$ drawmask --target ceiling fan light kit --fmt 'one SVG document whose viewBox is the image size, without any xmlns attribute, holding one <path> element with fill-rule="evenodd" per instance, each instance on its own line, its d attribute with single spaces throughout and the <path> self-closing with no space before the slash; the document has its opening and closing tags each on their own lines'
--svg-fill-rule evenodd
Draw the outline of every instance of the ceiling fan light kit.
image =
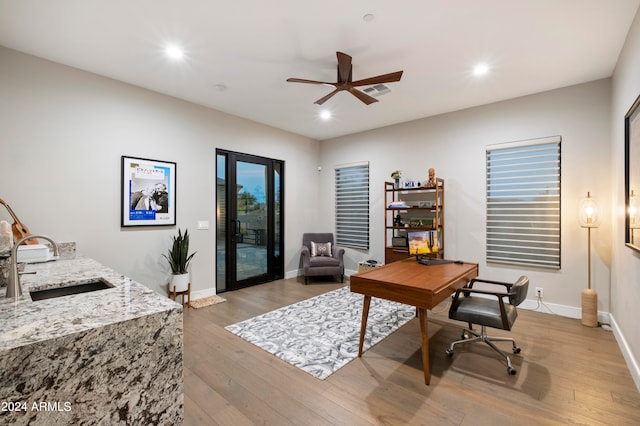
<svg viewBox="0 0 640 426">
<path fill-rule="evenodd" d="M 338 81 L 334 83 L 295 78 L 290 78 L 286 80 L 290 82 L 326 85 L 330 85 L 336 87 L 333 91 L 313 103 L 321 105 L 340 91 L 347 91 L 367 105 L 377 102 L 378 100 L 358 89 L 356 87 L 379 85 L 386 83 L 400 81 L 403 71 L 399 71 L 355 81 L 352 81 L 352 57 L 342 52 L 336 52 L 338 63 Z"/>
</svg>

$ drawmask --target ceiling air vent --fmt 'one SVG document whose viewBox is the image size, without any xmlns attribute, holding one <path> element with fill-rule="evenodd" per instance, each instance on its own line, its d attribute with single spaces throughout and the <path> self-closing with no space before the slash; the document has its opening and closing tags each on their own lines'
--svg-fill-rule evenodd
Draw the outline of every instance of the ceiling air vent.
<svg viewBox="0 0 640 426">
<path fill-rule="evenodd" d="M 362 91 L 369 95 L 373 97 L 377 97 L 388 93 L 391 91 L 386 85 L 382 84 L 378 84 L 373 86 L 372 86 L 362 89 Z"/>
</svg>

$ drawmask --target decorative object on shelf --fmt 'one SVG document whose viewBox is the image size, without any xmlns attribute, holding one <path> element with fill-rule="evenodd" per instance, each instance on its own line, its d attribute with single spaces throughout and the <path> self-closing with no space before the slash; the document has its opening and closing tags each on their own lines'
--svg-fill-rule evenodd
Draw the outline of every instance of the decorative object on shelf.
<svg viewBox="0 0 640 426">
<path fill-rule="evenodd" d="M 624 119 L 625 127 L 625 201 L 626 205 L 625 226 L 625 242 L 626 246 L 640 253 L 640 221 L 637 195 L 634 194 L 640 189 L 640 96 L 638 96 L 626 114 Z"/>
<path fill-rule="evenodd" d="M 598 325 L 597 310 L 597 292 L 591 288 L 591 228 L 599 227 L 598 206 L 595 199 L 588 192 L 586 197 L 581 200 L 579 210 L 579 217 L 580 227 L 587 228 L 588 234 L 588 287 L 582 291 L 582 316 L 581 323 L 586 326 L 595 327 Z"/>
<path fill-rule="evenodd" d="M 167 226 L 176 224 L 176 163 L 122 156 L 121 220 L 121 226 Z"/>
<path fill-rule="evenodd" d="M 427 188 L 435 188 L 436 186 L 435 172 L 434 168 L 429 168 L 428 171 L 428 179 L 424 186 Z"/>
<path fill-rule="evenodd" d="M 410 220 L 410 227 L 432 227 L 433 225 L 433 218 L 425 217 L 411 217 Z"/>
<path fill-rule="evenodd" d="M 412 188 L 416 188 L 420 187 L 420 183 L 411 179 L 406 179 L 403 183 L 402 187 L 406 189 Z"/>
<path fill-rule="evenodd" d="M 389 203 L 388 208 L 405 209 L 409 208 L 411 206 L 409 206 L 403 201 L 396 201 Z"/>
<path fill-rule="evenodd" d="M 168 261 L 172 271 L 172 278 L 168 289 L 173 292 L 180 292 L 187 291 L 189 287 L 189 276 L 188 267 L 196 252 L 188 254 L 189 248 L 189 238 L 188 229 L 186 229 L 184 234 L 182 234 L 180 229 L 178 229 L 178 235 L 172 237 L 172 247 L 169 249 L 168 254 L 162 254 Z"/>
<path fill-rule="evenodd" d="M 399 169 L 391 173 L 391 178 L 394 179 L 394 186 L 396 189 L 400 187 L 400 180 L 402 173 Z"/>
<path fill-rule="evenodd" d="M 394 236 L 396 237 L 392 237 L 392 246 L 401 247 L 406 247 L 408 246 L 407 241 L 407 237 L 405 236 Z"/>
</svg>

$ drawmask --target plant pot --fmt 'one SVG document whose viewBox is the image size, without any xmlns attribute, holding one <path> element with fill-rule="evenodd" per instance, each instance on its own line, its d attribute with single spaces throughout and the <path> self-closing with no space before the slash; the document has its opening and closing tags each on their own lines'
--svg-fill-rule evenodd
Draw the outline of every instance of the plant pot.
<svg viewBox="0 0 640 426">
<path fill-rule="evenodd" d="M 183 274 L 176 274 L 172 275 L 171 281 L 169 285 L 169 291 L 172 292 L 174 291 L 174 286 L 176 292 L 182 292 L 188 290 L 189 278 L 189 273 Z"/>
</svg>

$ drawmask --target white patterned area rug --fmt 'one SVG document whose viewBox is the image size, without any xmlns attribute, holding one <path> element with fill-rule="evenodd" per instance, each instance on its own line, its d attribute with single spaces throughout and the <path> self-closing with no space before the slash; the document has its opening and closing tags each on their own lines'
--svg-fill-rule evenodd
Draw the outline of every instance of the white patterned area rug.
<svg viewBox="0 0 640 426">
<path fill-rule="evenodd" d="M 348 287 L 344 287 L 226 327 L 224 328 L 229 331 L 321 380 L 325 379 L 357 356 L 362 313 L 363 295 L 351 292 Z M 415 307 L 372 297 L 370 306 L 363 352 L 368 349 L 410 320 L 415 317 Z"/>
</svg>

